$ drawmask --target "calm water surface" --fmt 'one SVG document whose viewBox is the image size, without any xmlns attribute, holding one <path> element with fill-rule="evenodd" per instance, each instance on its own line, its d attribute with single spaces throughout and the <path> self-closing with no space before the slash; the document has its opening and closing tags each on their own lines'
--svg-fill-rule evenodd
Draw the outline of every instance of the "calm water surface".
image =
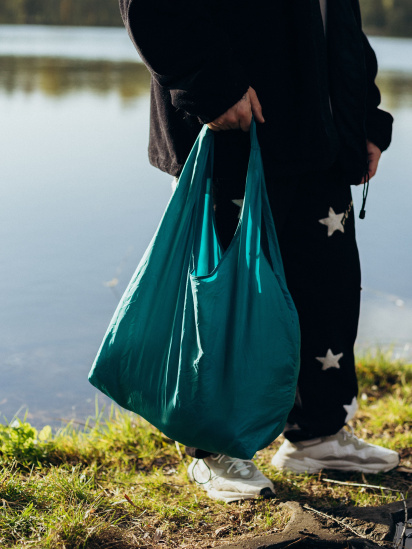
<svg viewBox="0 0 412 549">
<path fill-rule="evenodd" d="M 57 424 L 62 417 L 82 419 L 93 412 L 96 392 L 87 382 L 87 374 L 117 302 L 157 226 L 170 195 L 170 177 L 149 166 L 147 156 L 149 76 L 122 29 L 84 29 L 0 26 L 0 117 L 1 121 L 0 252 L 0 413 L 10 420 L 16 412 L 28 409 L 31 422 L 40 425 L 46 422 Z M 412 40 L 373 39 L 381 66 L 380 82 L 384 106 L 394 114 L 396 122 L 393 146 L 383 157 L 379 174 L 371 185 L 366 221 L 358 221 L 358 238 L 362 262 L 364 295 L 358 347 L 394 344 L 395 353 L 412 357 L 412 255 L 411 251 L 412 215 L 411 151 L 412 145 Z M 360 189 L 354 189 L 356 209 L 360 208 Z"/>
</svg>

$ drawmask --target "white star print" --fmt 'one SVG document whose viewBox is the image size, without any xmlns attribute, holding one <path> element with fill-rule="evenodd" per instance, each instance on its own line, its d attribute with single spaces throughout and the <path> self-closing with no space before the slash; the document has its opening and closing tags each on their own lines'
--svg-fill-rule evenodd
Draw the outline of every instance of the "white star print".
<svg viewBox="0 0 412 549">
<path fill-rule="evenodd" d="M 358 408 L 358 405 L 356 395 L 352 400 L 351 404 L 347 405 L 343 405 L 343 408 L 346 410 L 347 414 L 345 421 L 345 423 L 346 423 L 354 417 L 356 412 Z"/>
<path fill-rule="evenodd" d="M 321 370 L 326 370 L 330 368 L 335 368 L 339 369 L 340 368 L 339 361 L 343 356 L 343 352 L 336 355 L 334 355 L 331 349 L 328 349 L 326 356 L 327 357 L 316 357 L 316 360 L 320 361 L 323 365 Z"/>
<path fill-rule="evenodd" d="M 239 215 L 238 213 L 238 217 L 240 220 L 242 206 L 243 206 L 244 199 L 233 199 L 232 202 L 240 208 Z"/>
<path fill-rule="evenodd" d="M 342 224 L 342 220 L 345 214 L 344 213 L 338 214 L 335 213 L 332 207 L 329 208 L 328 218 L 320 219 L 318 222 L 328 227 L 328 237 L 332 236 L 336 230 L 340 231 L 344 234 L 344 227 Z"/>
</svg>

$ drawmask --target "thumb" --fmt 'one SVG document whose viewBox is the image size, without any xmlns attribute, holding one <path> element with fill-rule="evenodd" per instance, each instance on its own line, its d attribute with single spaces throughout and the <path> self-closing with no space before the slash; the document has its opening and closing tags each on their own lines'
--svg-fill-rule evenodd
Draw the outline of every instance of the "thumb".
<svg viewBox="0 0 412 549">
<path fill-rule="evenodd" d="M 265 120 L 262 113 L 262 108 L 256 93 L 254 89 L 250 87 L 248 91 L 251 105 L 252 112 L 257 122 L 262 123 L 266 122 L 265 121 Z"/>
</svg>

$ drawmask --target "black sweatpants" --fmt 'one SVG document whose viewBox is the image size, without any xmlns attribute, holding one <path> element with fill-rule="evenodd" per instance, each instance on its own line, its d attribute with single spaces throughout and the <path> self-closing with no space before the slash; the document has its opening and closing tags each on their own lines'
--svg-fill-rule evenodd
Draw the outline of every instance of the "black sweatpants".
<svg viewBox="0 0 412 549">
<path fill-rule="evenodd" d="M 301 366 L 295 404 L 289 416 L 284 434 L 291 442 L 336 434 L 356 412 L 357 383 L 353 350 L 357 332 L 360 301 L 360 266 L 355 234 L 354 211 L 350 187 L 337 168 L 333 167 L 326 172 L 286 177 L 276 181 L 267 181 L 267 189 L 282 255 L 288 287 L 298 311 L 301 330 Z M 231 179 L 216 179 L 214 185 L 214 200 L 217 229 L 223 246 L 228 246 L 236 229 L 245 188 Z M 187 448 L 187 454 L 200 458 L 210 455 L 198 449 Z"/>
</svg>

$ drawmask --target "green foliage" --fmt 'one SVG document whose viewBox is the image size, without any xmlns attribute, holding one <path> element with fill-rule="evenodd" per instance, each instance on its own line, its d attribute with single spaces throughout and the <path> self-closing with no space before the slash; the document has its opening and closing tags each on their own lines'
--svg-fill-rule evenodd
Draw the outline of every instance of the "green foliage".
<svg viewBox="0 0 412 549">
<path fill-rule="evenodd" d="M 34 462 L 42 459 L 47 454 L 48 446 L 48 441 L 52 436 L 51 426 L 46 426 L 39 432 L 27 422 L 17 419 L 10 425 L 0 425 L 0 454 L 7 457 L 12 457 L 18 460 Z"/>
<path fill-rule="evenodd" d="M 386 27 L 387 23 L 388 11 L 385 7 L 384 0 L 361 0 L 361 4 L 363 20 L 363 24 L 367 27 L 370 27 L 382 30 Z"/>
<path fill-rule="evenodd" d="M 122 24 L 117 0 L 1 0 L 0 7 L 0 24 L 35 24 L 109 26 L 121 26 Z M 404 36 L 412 36 L 412 3 L 408 0 L 360 0 L 365 28 L 369 33 Z"/>
<path fill-rule="evenodd" d="M 218 543 L 216 531 L 222 542 L 274 532 L 284 528 L 289 518 L 289 512 L 283 502 L 293 500 L 308 504 L 318 509 L 335 507 L 343 504 L 360 506 L 379 505 L 399 499 L 400 495 L 391 492 L 324 483 L 325 478 L 384 486 L 401 491 L 407 498 L 410 482 L 403 472 L 394 471 L 385 475 L 364 475 L 329 471 L 316 475 L 295 475 L 274 470 L 269 462 L 281 441 L 276 441 L 256 457 L 257 466 L 275 483 L 277 498 L 272 500 L 245 501 L 230 505 L 207 499 L 199 486 L 189 484 L 185 475 L 190 458 L 181 454 L 181 449 L 142 419 L 113 407 L 107 417 L 100 411 L 80 430 L 70 425 L 53 433 L 48 425 L 39 432 L 24 420 L 0 426 L 0 549 L 102 549 L 112 547 L 127 549 L 159 546 L 159 539 L 164 547 L 195 547 L 202 549 Z M 387 353 L 365 355 L 357 361 L 360 386 L 360 409 L 353 423 L 355 433 L 370 441 L 401 451 L 403 467 L 412 467 L 412 365 L 391 361 Z"/>
<path fill-rule="evenodd" d="M 133 414 L 123 412 L 112 406 L 108 417 L 104 416 L 104 411 L 96 410 L 96 417 L 88 419 L 84 429 L 80 430 L 70 424 L 53 434 L 50 426 L 46 426 L 39 432 L 25 420 L 16 419 L 9 425 L 0 425 L 0 459 L 13 459 L 24 466 L 39 466 L 43 463 L 55 464 L 68 463 L 74 466 L 79 464 L 86 465 L 93 463 L 97 466 L 133 466 L 137 465 L 142 468 L 151 463 L 155 463 L 158 455 L 165 457 L 165 449 L 169 446 L 160 432 Z"/>
<path fill-rule="evenodd" d="M 410 386 L 412 383 L 412 364 L 406 364 L 399 360 L 397 361 L 391 360 L 391 351 L 383 352 L 379 350 L 374 353 L 369 353 L 365 355 L 357 360 L 357 371 L 360 388 L 361 391 L 370 391 L 373 387 L 372 391 L 378 391 L 381 396 L 392 391 L 396 386 Z"/>
<path fill-rule="evenodd" d="M 122 24 L 119 8 L 117 0 L 1 0 L 0 7 L 0 24 L 37 24 L 107 26 L 121 26 Z"/>
<path fill-rule="evenodd" d="M 412 3 L 408 0 L 360 0 L 362 11 L 364 26 L 368 32 L 396 36 L 412 36 Z"/>
</svg>

